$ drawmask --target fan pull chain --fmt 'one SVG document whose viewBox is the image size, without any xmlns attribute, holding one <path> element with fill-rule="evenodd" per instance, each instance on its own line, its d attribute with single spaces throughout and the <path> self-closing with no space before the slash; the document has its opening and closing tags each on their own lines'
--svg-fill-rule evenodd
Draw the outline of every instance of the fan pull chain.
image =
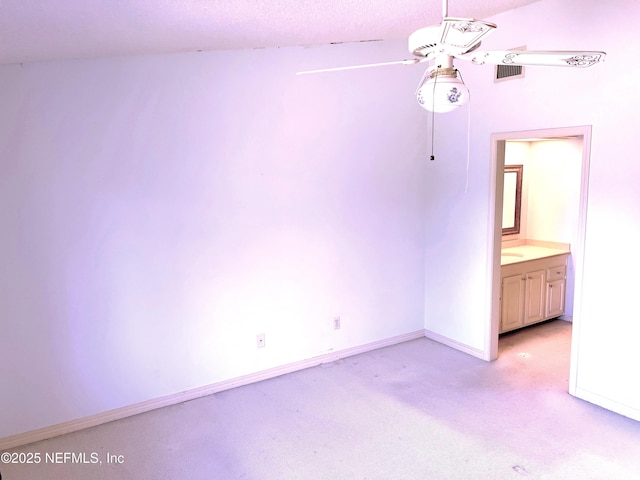
<svg viewBox="0 0 640 480">
<path fill-rule="evenodd" d="M 430 160 L 433 161 L 435 160 L 434 151 L 434 130 L 435 118 L 435 114 L 432 110 L 431 114 L 432 118 L 431 119 L 431 151 Z"/>
<path fill-rule="evenodd" d="M 436 86 L 438 79 L 437 74 L 434 79 L 433 86 L 433 92 L 431 96 L 432 97 L 431 120 L 431 151 L 430 160 L 433 161 L 435 160 L 434 151 L 434 140 L 435 118 L 435 94 Z"/>
<path fill-rule="evenodd" d="M 470 160 L 470 136 L 471 116 L 470 112 L 471 104 L 469 97 L 468 111 L 467 134 L 467 155 L 466 174 L 465 193 L 469 192 L 468 191 L 469 182 Z"/>
<path fill-rule="evenodd" d="M 471 117 L 471 92 L 468 92 L 469 97 L 468 100 L 468 106 L 467 113 L 468 117 L 467 122 L 467 153 L 466 174 L 465 191 L 464 189 L 465 195 L 468 191 L 469 182 L 470 160 L 470 153 L 471 145 L 470 139 Z M 460 78 L 464 85 L 464 80 L 461 73 L 458 69 L 458 73 L 460 76 Z"/>
</svg>

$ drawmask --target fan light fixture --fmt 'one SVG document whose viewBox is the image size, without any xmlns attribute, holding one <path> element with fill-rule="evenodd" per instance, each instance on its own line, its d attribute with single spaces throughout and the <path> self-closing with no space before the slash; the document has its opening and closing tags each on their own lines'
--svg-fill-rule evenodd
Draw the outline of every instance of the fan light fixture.
<svg viewBox="0 0 640 480">
<path fill-rule="evenodd" d="M 416 96 L 419 104 L 427 110 L 437 113 L 451 112 L 462 106 L 467 104 L 469 100 L 469 90 L 459 76 L 457 70 L 453 68 L 437 68 L 429 69 L 425 74 L 425 78 L 416 92 Z"/>
</svg>

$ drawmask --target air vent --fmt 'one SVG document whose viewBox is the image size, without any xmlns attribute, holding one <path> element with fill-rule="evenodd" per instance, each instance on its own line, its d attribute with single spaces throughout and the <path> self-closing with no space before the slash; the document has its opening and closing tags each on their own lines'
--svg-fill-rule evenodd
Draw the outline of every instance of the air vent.
<svg viewBox="0 0 640 480">
<path fill-rule="evenodd" d="M 496 65 L 495 70 L 494 78 L 494 82 L 499 82 L 524 77 L 524 67 L 521 65 Z M 526 46 L 510 49 L 513 50 L 525 50 Z"/>
<path fill-rule="evenodd" d="M 496 76 L 495 80 L 500 80 L 505 79 L 511 77 L 519 76 L 523 76 L 523 66 L 519 65 L 497 65 L 496 72 Z"/>
</svg>

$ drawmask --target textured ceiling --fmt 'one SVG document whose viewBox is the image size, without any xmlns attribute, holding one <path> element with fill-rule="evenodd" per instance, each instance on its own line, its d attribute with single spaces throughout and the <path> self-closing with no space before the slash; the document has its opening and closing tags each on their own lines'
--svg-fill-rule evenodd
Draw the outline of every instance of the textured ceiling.
<svg viewBox="0 0 640 480">
<path fill-rule="evenodd" d="M 439 0 L 139 0 L 0 0 L 0 63 L 12 63 L 107 56 L 188 51 L 306 45 L 367 40 L 407 38 L 411 32 L 421 27 L 440 23 L 443 3 Z M 450 0 L 448 15 L 483 19 L 538 0 Z"/>
</svg>

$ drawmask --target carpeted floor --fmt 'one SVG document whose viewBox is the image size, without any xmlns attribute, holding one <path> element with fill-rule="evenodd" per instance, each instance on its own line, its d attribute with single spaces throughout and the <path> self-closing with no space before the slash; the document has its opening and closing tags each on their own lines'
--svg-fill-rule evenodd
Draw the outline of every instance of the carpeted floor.
<svg viewBox="0 0 640 480">
<path fill-rule="evenodd" d="M 38 465 L 0 465 L 4 480 L 111 479 L 275 479 L 412 479 L 577 479 L 620 480 L 640 478 L 640 423 L 576 399 L 567 393 L 571 323 L 552 321 L 502 336 L 498 361 L 488 363 L 429 340 L 419 339 L 283 376 L 35 444 L 13 451 L 40 453 L 44 460 Z M 86 453 L 88 460 L 98 459 L 102 464 L 53 463 L 44 461 L 45 454 Z"/>
</svg>

